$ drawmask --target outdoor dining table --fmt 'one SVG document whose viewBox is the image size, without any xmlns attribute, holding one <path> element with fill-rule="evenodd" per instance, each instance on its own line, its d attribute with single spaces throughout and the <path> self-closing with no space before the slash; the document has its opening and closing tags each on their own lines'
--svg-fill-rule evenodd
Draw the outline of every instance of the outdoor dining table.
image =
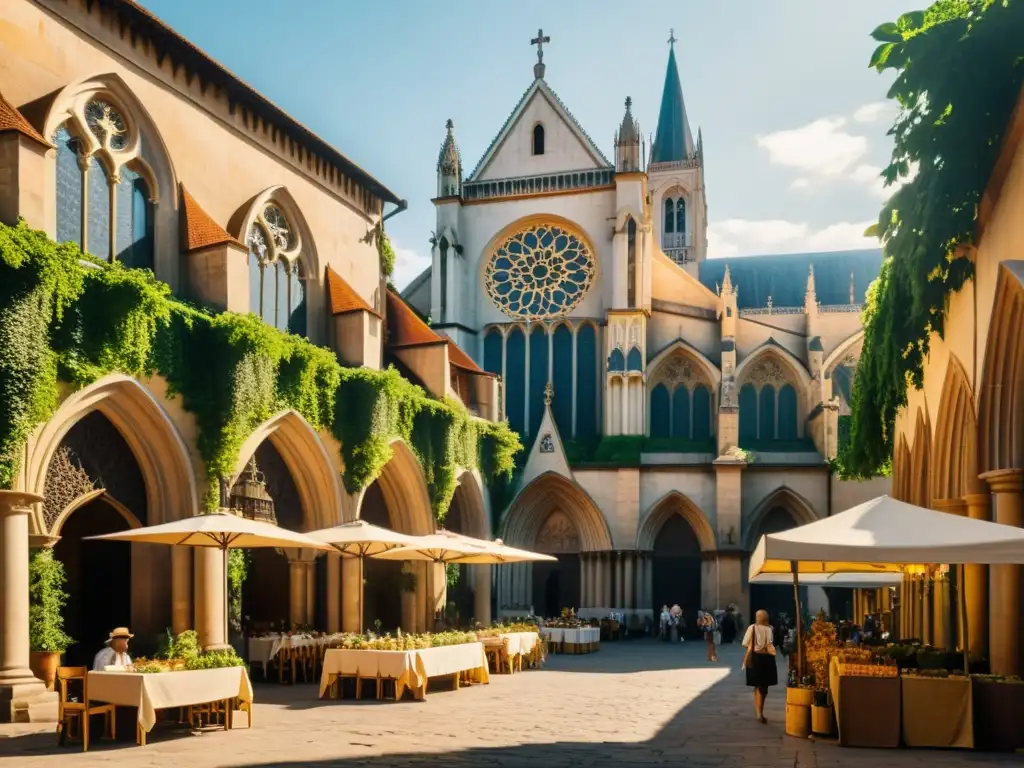
<svg viewBox="0 0 1024 768">
<path fill-rule="evenodd" d="M 251 706 L 253 699 L 253 690 L 245 667 L 225 667 L 215 669 L 176 671 L 151 673 L 88 671 L 86 707 L 92 702 L 102 702 L 121 707 L 132 707 L 138 710 L 137 739 L 139 745 L 146 745 L 146 735 L 155 727 L 157 710 L 187 707 L 216 702 L 225 702 L 225 729 L 231 729 L 231 702 L 237 698 L 249 707 L 251 727 Z"/>
</svg>

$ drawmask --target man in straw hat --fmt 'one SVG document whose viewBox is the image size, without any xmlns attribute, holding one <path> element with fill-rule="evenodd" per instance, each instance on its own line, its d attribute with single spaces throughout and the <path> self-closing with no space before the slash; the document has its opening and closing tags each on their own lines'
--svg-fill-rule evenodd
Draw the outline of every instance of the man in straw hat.
<svg viewBox="0 0 1024 768">
<path fill-rule="evenodd" d="M 112 631 L 103 648 L 94 656 L 93 671 L 103 671 L 106 666 L 130 667 L 132 662 L 127 652 L 128 641 L 135 636 L 125 627 L 118 627 Z"/>
</svg>

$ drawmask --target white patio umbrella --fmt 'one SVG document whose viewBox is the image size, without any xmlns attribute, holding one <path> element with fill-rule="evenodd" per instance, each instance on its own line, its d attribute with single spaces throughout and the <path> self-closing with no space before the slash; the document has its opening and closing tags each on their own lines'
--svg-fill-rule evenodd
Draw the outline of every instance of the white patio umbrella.
<svg viewBox="0 0 1024 768">
<path fill-rule="evenodd" d="M 925 569 L 931 564 L 1024 564 L 1024 529 L 927 509 L 881 496 L 836 515 L 786 531 L 762 536 L 750 559 L 749 576 L 751 580 L 762 574 L 791 574 L 795 594 L 804 574 L 896 573 Z M 959 592 L 960 616 L 964 628 L 965 668 L 967 663 L 968 632 L 962 588 Z M 800 636 L 800 612 L 797 605 L 798 653 L 802 662 L 802 644 Z M 962 585 L 962 566 L 958 573 Z"/>
<path fill-rule="evenodd" d="M 363 594 L 364 590 L 363 577 L 364 558 L 381 554 L 391 550 L 403 547 L 414 546 L 419 537 L 405 535 L 385 528 L 373 525 L 362 520 L 357 520 L 336 526 L 311 532 L 307 536 L 328 545 L 345 557 L 358 558 L 360 575 L 359 580 L 358 627 L 361 634 L 363 630 Z"/>
<path fill-rule="evenodd" d="M 306 535 L 263 522 L 250 520 L 228 512 L 222 511 L 188 517 L 174 522 L 85 538 L 89 540 L 100 540 L 215 548 L 222 551 L 224 564 L 224 642 L 228 643 L 228 600 L 227 573 L 228 550 L 235 548 L 309 548 L 329 551 L 331 547 Z"/>
<path fill-rule="evenodd" d="M 426 561 L 442 564 L 458 562 L 465 562 L 470 558 L 488 553 L 488 542 L 442 530 L 432 534 L 419 537 L 412 544 L 373 555 L 375 559 L 410 561 Z"/>
</svg>

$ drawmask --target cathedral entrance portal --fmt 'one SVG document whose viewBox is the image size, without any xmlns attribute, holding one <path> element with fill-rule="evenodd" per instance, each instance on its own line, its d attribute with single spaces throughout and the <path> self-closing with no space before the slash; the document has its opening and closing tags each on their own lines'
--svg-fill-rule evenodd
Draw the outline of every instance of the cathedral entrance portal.
<svg viewBox="0 0 1024 768">
<path fill-rule="evenodd" d="M 364 558 L 363 626 L 366 630 L 375 631 L 375 622 L 380 620 L 380 630 L 393 632 L 402 625 L 402 596 L 408 577 L 403 574 L 403 563 L 399 561 L 371 558 Z M 394 530 L 379 483 L 376 481 L 366 489 L 361 508 L 361 519 L 373 525 Z"/>
<path fill-rule="evenodd" d="M 560 510 L 555 510 L 548 517 L 538 534 L 534 549 L 538 552 L 555 556 L 557 562 L 538 562 L 533 564 L 532 602 L 535 614 L 545 617 L 558 616 L 563 608 L 579 608 L 581 595 L 580 539 L 578 530 L 568 515 Z"/>
<path fill-rule="evenodd" d="M 701 574 L 702 558 L 700 544 L 696 534 L 686 520 L 679 514 L 674 514 L 667 518 L 658 533 L 654 543 L 652 584 L 655 616 L 659 616 L 662 605 L 672 606 L 677 603 L 682 610 L 686 625 L 681 633 L 684 637 L 693 638 L 700 636 L 696 626 L 697 611 L 709 606 L 701 605 Z"/>
</svg>

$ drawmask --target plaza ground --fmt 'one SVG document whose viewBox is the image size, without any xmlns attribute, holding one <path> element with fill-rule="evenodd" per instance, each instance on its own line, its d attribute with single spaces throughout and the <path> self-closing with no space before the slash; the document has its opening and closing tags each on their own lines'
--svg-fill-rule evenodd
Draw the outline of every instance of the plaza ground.
<svg viewBox="0 0 1024 768">
<path fill-rule="evenodd" d="M 768 726 L 754 721 L 750 692 L 742 683 L 740 648 L 724 646 L 718 664 L 706 663 L 701 643 L 674 645 L 646 641 L 604 644 L 596 655 L 551 657 L 545 670 L 492 678 L 491 684 L 450 692 L 439 686 L 422 702 L 385 703 L 318 700 L 316 686 L 256 685 L 255 728 L 192 734 L 161 732 L 146 748 L 103 743 L 84 755 L 78 745 L 57 749 L 51 725 L 0 725 L 0 763 L 20 766 L 110 766 L 199 768 L 203 766 L 314 767 L 469 766 L 476 768 L 649 765 L 737 768 L 836 768 L 884 764 L 890 768 L 917 766 L 970 766 L 1024 764 L 1020 757 L 945 751 L 865 751 L 785 737 L 783 688 L 772 689 L 766 712 Z"/>
</svg>

